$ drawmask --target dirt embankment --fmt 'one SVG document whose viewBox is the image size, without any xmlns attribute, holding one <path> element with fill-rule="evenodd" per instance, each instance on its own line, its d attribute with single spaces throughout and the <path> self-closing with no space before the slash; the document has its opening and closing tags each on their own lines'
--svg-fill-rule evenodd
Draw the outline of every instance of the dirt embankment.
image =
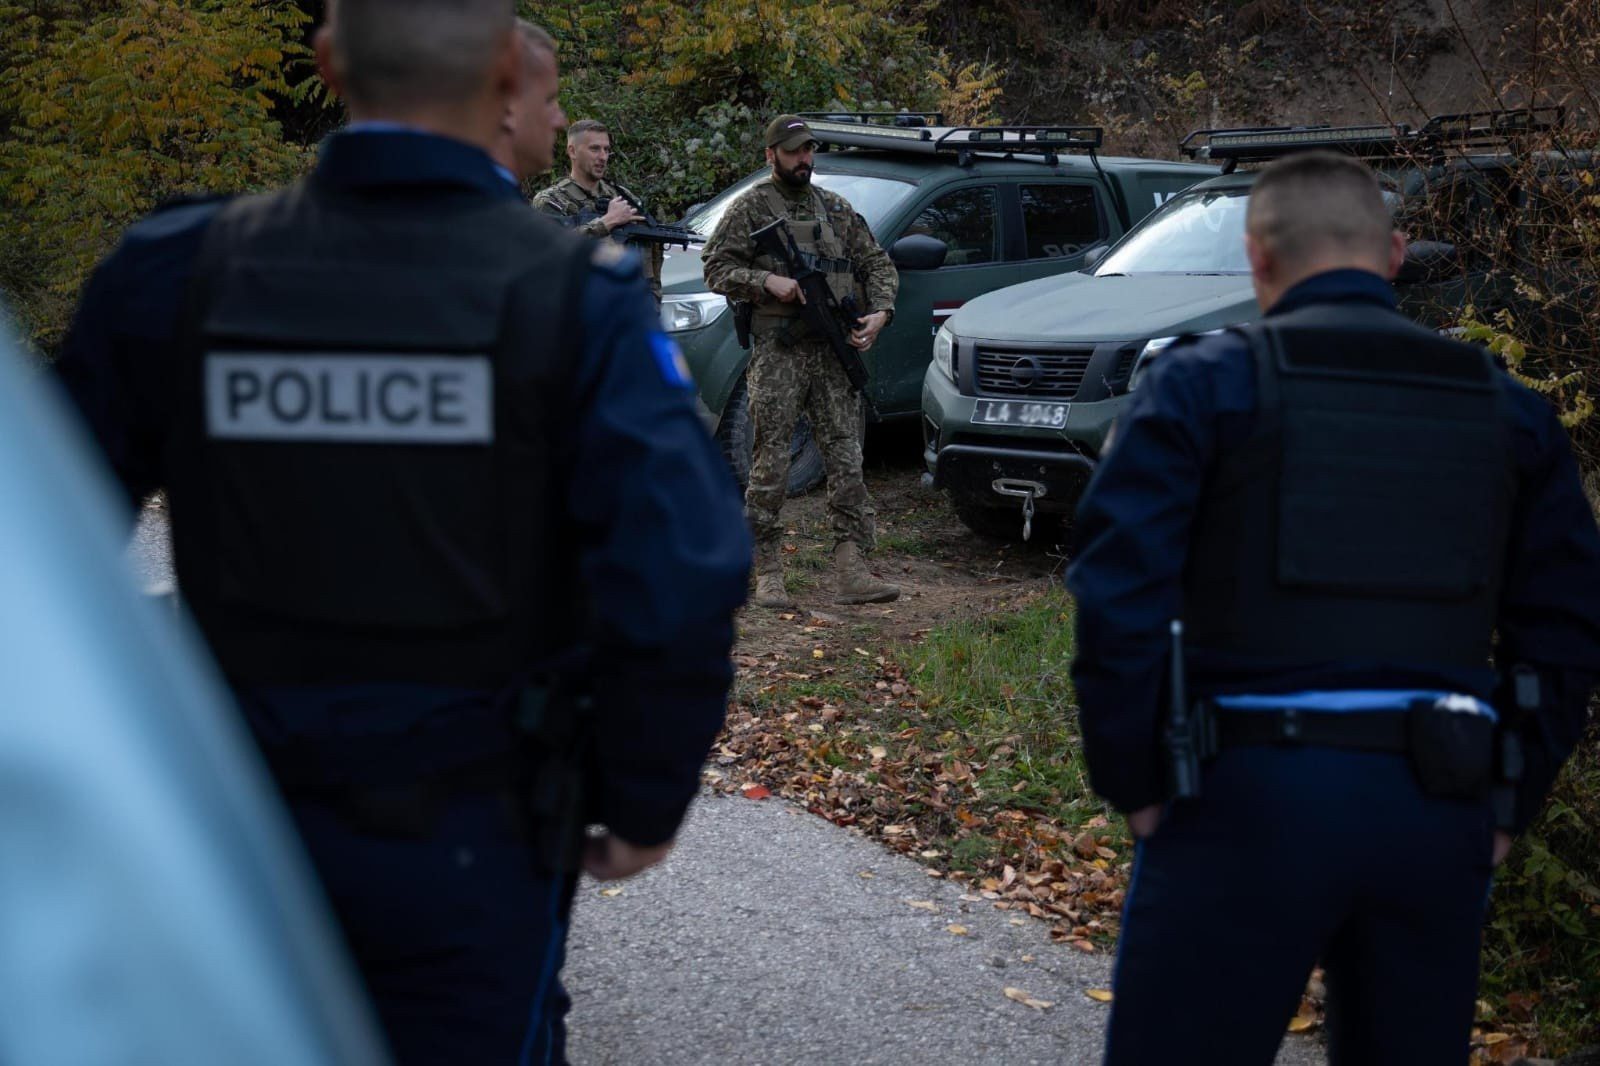
<svg viewBox="0 0 1600 1066">
<path fill-rule="evenodd" d="M 948 3 L 933 24 L 942 44 L 961 60 L 991 63 L 1001 76 L 1000 116 L 1012 123 L 1093 122 L 1104 125 L 1109 149 L 1145 155 L 1174 156 L 1183 134 L 1198 128 L 1289 124 L 1350 124 L 1392 121 L 1418 124 L 1429 115 L 1479 109 L 1498 99 L 1511 106 L 1528 102 L 1525 86 L 1539 79 L 1526 59 L 1538 38 L 1534 28 L 1540 8 L 1529 0 L 1205 0 L 1119 0 L 1085 4 L 1034 5 L 1015 0 L 983 0 L 978 3 Z M 1541 101 L 1562 95 L 1559 86 L 1541 88 Z"/>
</svg>

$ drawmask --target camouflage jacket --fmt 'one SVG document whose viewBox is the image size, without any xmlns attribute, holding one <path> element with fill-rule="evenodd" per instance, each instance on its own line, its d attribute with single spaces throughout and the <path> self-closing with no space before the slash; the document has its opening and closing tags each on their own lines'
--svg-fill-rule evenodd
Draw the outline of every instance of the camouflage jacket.
<svg viewBox="0 0 1600 1066">
<path fill-rule="evenodd" d="M 599 212 L 599 201 L 620 196 L 638 204 L 643 202 L 623 186 L 602 179 L 592 196 L 568 175 L 533 197 L 533 206 L 544 213 L 563 218 L 570 218 L 586 211 Z M 636 246 L 642 260 L 646 278 L 658 303 L 661 298 L 660 274 L 665 249 L 659 244 L 642 244 Z M 580 227 L 582 232 L 597 239 L 605 238 L 609 233 L 601 219 L 597 218 Z"/>
<path fill-rule="evenodd" d="M 733 299 L 762 305 L 774 303 L 762 285 L 770 272 L 761 265 L 750 235 L 775 218 L 759 182 L 730 205 L 702 251 L 705 277 L 709 289 Z M 819 203 L 845 246 L 866 312 L 892 311 L 899 285 L 898 272 L 859 214 L 839 195 L 814 185 L 803 191 L 792 190 L 771 178 L 782 194 L 792 221 L 814 221 Z"/>
</svg>

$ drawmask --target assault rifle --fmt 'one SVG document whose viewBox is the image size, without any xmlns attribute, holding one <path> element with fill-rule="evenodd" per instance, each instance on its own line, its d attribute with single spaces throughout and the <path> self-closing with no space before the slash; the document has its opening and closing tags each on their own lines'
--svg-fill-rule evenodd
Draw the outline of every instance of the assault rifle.
<svg viewBox="0 0 1600 1066">
<path fill-rule="evenodd" d="M 876 417 L 876 409 L 867 393 L 868 371 L 858 350 L 848 343 L 848 333 L 858 328 L 862 317 L 853 295 L 848 295 L 842 300 L 837 299 L 827 283 L 827 276 L 799 248 L 785 219 L 779 218 L 750 234 L 756 249 L 783 264 L 791 278 L 799 285 L 804 301 L 799 307 L 799 317 L 820 337 L 826 341 L 836 357 L 853 390 L 863 398 L 869 411 Z"/>
<path fill-rule="evenodd" d="M 659 222 L 636 201 L 628 197 L 622 197 L 644 217 L 641 221 L 627 224 L 610 230 L 609 237 L 622 243 L 649 243 L 688 248 L 694 244 L 703 244 L 707 238 L 686 227 Z M 605 215 L 611 204 L 611 197 L 597 200 L 597 209 L 580 211 L 577 215 L 561 218 L 570 227 L 581 227 Z"/>
</svg>

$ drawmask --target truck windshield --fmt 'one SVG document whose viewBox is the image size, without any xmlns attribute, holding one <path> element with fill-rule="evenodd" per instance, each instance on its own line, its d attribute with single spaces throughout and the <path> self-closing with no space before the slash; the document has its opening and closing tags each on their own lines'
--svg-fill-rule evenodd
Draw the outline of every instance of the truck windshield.
<svg viewBox="0 0 1600 1066">
<path fill-rule="evenodd" d="M 916 186 L 909 182 L 864 175 L 837 173 L 825 173 L 818 170 L 813 177 L 814 183 L 845 198 L 866 221 L 875 235 L 891 211 L 909 196 Z M 751 175 L 727 189 L 686 220 L 684 224 L 693 231 L 708 237 L 720 222 L 730 204 L 743 192 L 758 182 L 766 180 L 770 171 L 763 170 Z"/>
<path fill-rule="evenodd" d="M 1180 195 L 1146 218 L 1098 264 L 1093 273 L 1097 276 L 1167 273 L 1206 274 L 1246 274 L 1250 270 L 1244 247 L 1245 218 L 1249 188 L 1200 190 Z"/>
</svg>

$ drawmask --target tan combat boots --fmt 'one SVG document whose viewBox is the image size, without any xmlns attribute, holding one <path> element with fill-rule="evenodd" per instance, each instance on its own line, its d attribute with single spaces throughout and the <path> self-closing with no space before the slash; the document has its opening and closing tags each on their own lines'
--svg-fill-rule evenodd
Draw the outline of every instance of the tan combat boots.
<svg viewBox="0 0 1600 1066">
<path fill-rule="evenodd" d="M 890 602 L 897 599 L 901 593 L 899 587 L 881 580 L 871 573 L 857 544 L 849 540 L 838 543 L 834 550 L 834 566 L 837 584 L 834 603 L 849 605 Z"/>
<path fill-rule="evenodd" d="M 773 609 L 785 609 L 794 607 L 785 590 L 781 552 L 776 546 L 767 547 L 757 544 L 754 555 L 754 567 L 756 574 L 756 586 L 752 601 L 756 606 Z"/>
</svg>

